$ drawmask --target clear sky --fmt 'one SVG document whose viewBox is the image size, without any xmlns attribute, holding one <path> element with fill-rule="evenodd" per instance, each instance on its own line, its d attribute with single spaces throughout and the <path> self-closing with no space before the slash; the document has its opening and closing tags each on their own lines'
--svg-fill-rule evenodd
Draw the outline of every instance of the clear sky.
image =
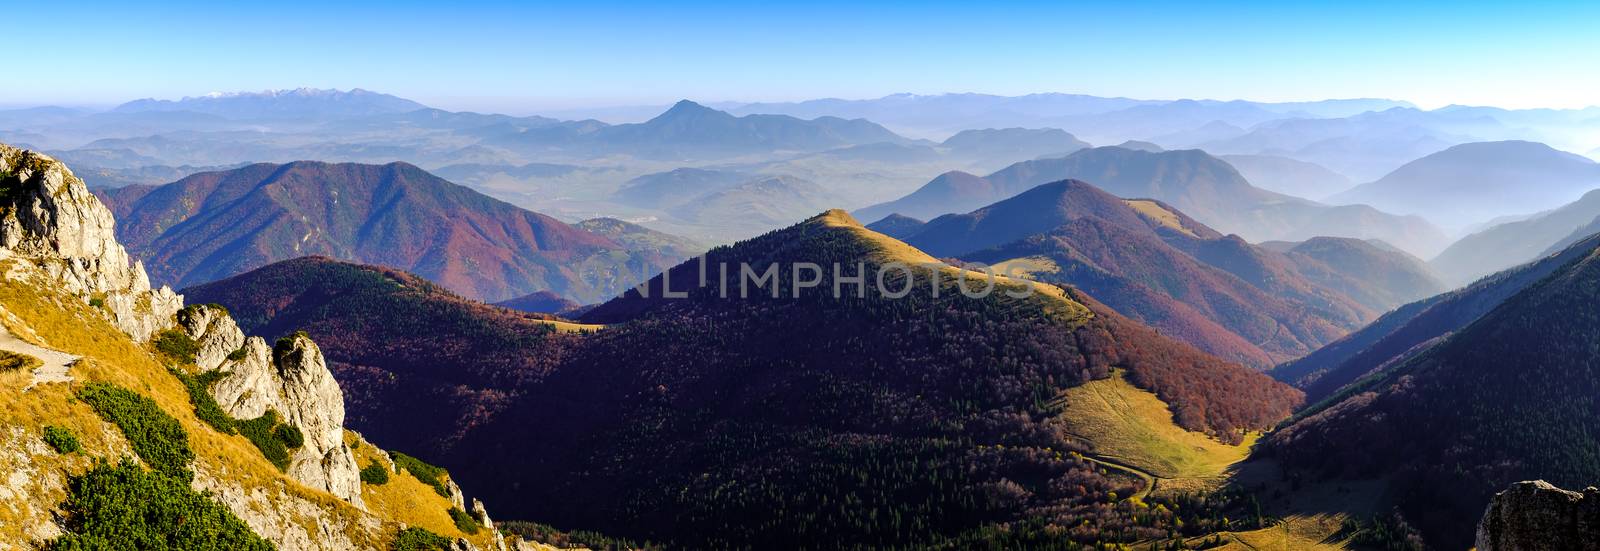
<svg viewBox="0 0 1600 551">
<path fill-rule="evenodd" d="M 310 2 L 283 0 L 248 6 L 230 2 L 131 4 L 59 1 L 4 3 L 0 34 L 8 46 L 0 105 L 105 105 L 143 97 L 172 98 L 210 92 L 310 87 L 381 90 L 443 108 L 528 113 L 545 109 L 662 103 L 685 97 L 705 101 L 772 101 L 829 97 L 864 98 L 896 93 L 980 92 L 1010 95 L 1057 91 L 1134 97 L 1287 100 L 1360 97 L 1404 98 L 1429 108 L 1454 103 L 1511 107 L 1578 107 L 1600 103 L 1600 2 L 1136 2 L 837 2 L 822 0 L 753 6 L 751 2 L 589 2 L 555 5 L 527 2 Z"/>
</svg>

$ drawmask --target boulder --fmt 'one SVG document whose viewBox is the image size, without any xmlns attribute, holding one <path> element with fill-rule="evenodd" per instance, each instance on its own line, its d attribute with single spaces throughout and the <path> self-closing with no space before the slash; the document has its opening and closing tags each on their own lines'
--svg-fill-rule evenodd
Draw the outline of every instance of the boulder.
<svg viewBox="0 0 1600 551">
<path fill-rule="evenodd" d="M 1580 493 L 1561 489 L 1541 480 L 1515 483 L 1492 499 L 1477 529 L 1476 546 L 1477 551 L 1600 551 L 1600 491 L 1591 486 Z"/>
<path fill-rule="evenodd" d="M 225 309 L 215 305 L 191 305 L 179 311 L 177 317 L 180 328 L 198 344 L 198 351 L 195 360 L 197 366 L 206 371 L 219 369 L 230 355 L 242 348 L 245 343 L 245 335 Z"/>
</svg>

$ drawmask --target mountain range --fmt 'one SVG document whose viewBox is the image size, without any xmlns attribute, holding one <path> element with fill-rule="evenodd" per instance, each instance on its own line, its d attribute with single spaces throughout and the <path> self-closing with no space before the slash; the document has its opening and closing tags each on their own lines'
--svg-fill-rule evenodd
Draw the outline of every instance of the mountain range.
<svg viewBox="0 0 1600 551">
<path fill-rule="evenodd" d="M 984 161 L 1003 161 L 1005 165 L 1018 160 L 1051 155 L 1060 156 L 1091 147 L 1091 145 L 1060 129 L 1050 128 L 1033 129 L 1025 128 L 1014 128 L 996 129 L 991 128 L 960 131 L 939 144 L 951 151 L 953 155 Z"/>
<path fill-rule="evenodd" d="M 1073 285 L 1122 312 L 1214 355 L 1263 369 L 1308 353 L 1354 329 L 1391 307 L 1444 290 L 1419 260 L 1360 241 L 1323 238 L 1295 246 L 1287 253 L 1267 250 L 1221 234 L 1162 202 L 1121 199 L 1081 181 L 1068 180 L 1039 186 L 1008 199 L 962 215 L 946 215 L 914 227 L 900 226 L 900 239 L 935 256 L 962 259 L 1027 272 L 1040 281 Z"/>
<path fill-rule="evenodd" d="M 1585 237 L 1600 231 L 1593 223 L 1600 217 L 1600 192 L 1590 191 L 1575 201 L 1557 208 L 1523 218 L 1494 225 L 1461 238 L 1429 262 L 1438 270 L 1459 284 L 1464 284 L 1489 274 L 1556 252 Z"/>
<path fill-rule="evenodd" d="M 371 115 L 410 112 L 427 108 L 420 103 L 390 95 L 364 90 L 358 88 L 347 91 L 301 88 L 290 90 L 272 90 L 256 93 L 216 93 L 176 100 L 141 99 L 122 104 L 112 109 L 111 113 L 190 112 L 243 120 L 352 118 Z"/>
<path fill-rule="evenodd" d="M 684 99 L 649 121 L 611 126 L 600 124 L 582 129 L 558 126 L 559 132 L 537 127 L 490 140 L 489 144 L 527 152 L 539 149 L 564 149 L 585 148 L 593 154 L 620 153 L 641 157 L 670 159 L 723 157 L 780 151 L 816 151 L 846 146 L 879 143 L 900 143 L 910 141 L 868 120 L 825 117 L 805 120 L 783 115 L 756 114 L 741 117 L 706 107 Z"/>
<path fill-rule="evenodd" d="M 969 299 L 947 286 L 939 299 L 931 295 L 933 269 L 948 286 L 958 269 L 921 267 L 935 260 L 832 210 L 798 225 L 708 253 L 711 265 L 810 262 L 862 264 L 868 272 L 889 261 L 914 264 L 911 294 L 898 301 L 868 294 L 861 300 L 835 300 L 820 292 L 736 300 L 717 298 L 714 285 L 690 290 L 687 299 L 663 299 L 662 285 L 694 282 L 699 262 L 684 263 L 647 285 L 586 313 L 582 324 L 522 317 L 450 297 L 447 292 L 396 272 L 317 259 L 285 262 L 185 292 L 235 308 L 243 324 L 270 332 L 299 327 L 325 341 L 330 360 L 344 378 L 354 399 L 353 417 L 364 430 L 423 445 L 418 452 L 449 466 L 465 483 L 493 483 L 504 491 L 488 501 L 521 507 L 509 514 L 690 547 L 765 546 L 803 536 L 874 545 L 894 541 L 937 542 L 1027 541 L 1044 533 L 995 533 L 992 523 L 1016 518 L 1067 526 L 1115 526 L 1159 537 L 1162 532 L 1123 521 L 1124 500 L 1084 507 L 1098 500 L 1077 485 L 1130 494 L 1140 483 L 1063 452 L 1092 444 L 1043 429 L 1058 412 L 1042 398 L 1089 380 L 1128 381 L 1174 408 L 1154 419 L 1232 443 L 1286 415 L 1299 394 L 1262 376 L 1173 342 L 1075 291 L 1018 280 L 1000 281 L 1003 290 L 1033 289 L 1033 297 L 1012 301 Z M 397 316 L 430 330 L 428 345 L 385 346 L 411 329 L 385 321 Z M 444 369 L 427 350 L 471 350 L 456 369 Z M 1015 484 L 1032 497 L 966 501 Z M 1198 508 L 1181 516 L 1191 526 L 1209 525 L 1219 518 Z M 470 380 L 488 381 L 500 392 L 457 390 Z M 513 355 L 486 353 L 495 343 L 535 352 Z M 478 368 L 508 361 L 536 361 L 528 369 Z M 847 504 L 831 500 L 849 486 L 863 502 Z M 398 396 L 442 396 L 419 409 Z M 1160 526 L 1180 517 L 1153 517 Z M 832 286 L 826 273 L 818 291 Z"/>
<path fill-rule="evenodd" d="M 1585 157 L 1560 151 L 1540 143 L 1519 141 L 1462 144 L 1412 161 L 1381 178 L 1330 197 L 1328 201 L 1338 204 L 1367 204 L 1389 212 L 1420 215 L 1446 227 L 1461 227 L 1502 216 L 1540 212 L 1574 201 L 1587 192 L 1600 186 L 1600 165 Z"/>
<path fill-rule="evenodd" d="M 1020 162 L 983 178 L 960 172 L 944 174 L 901 199 L 857 210 L 856 214 L 869 220 L 896 213 L 917 218 L 930 218 L 950 212 L 964 212 L 1013 195 L 1038 184 L 1069 178 L 1084 180 L 1120 197 L 1156 199 L 1168 204 L 1225 233 L 1236 233 L 1250 240 L 1284 240 L 1299 241 L 1319 236 L 1335 236 L 1382 240 L 1420 256 L 1431 256 L 1448 243 L 1442 232 L 1420 218 L 1393 216 L 1362 206 L 1331 207 L 1262 190 L 1251 185 L 1228 163 L 1198 150 L 1151 152 L 1112 147 L 1102 147 L 1079 151 L 1065 157 Z"/>
<path fill-rule="evenodd" d="M 91 548 L 106 540 L 153 548 L 506 550 L 567 548 L 1214 549 L 1502 549 L 1506 542 L 1585 541 L 1587 497 L 1529 479 L 1580 489 L 1600 478 L 1596 294 L 1600 286 L 1600 167 L 1581 156 L 1600 110 L 1421 109 L 1388 99 L 1287 103 L 974 94 L 760 104 L 678 102 L 626 121 L 448 112 L 380 93 L 303 90 L 134 101 L 109 111 L 52 108 L 0 111 L 0 132 L 59 150 L 82 174 L 41 153 L 0 145 L 0 404 L 0 547 Z M 1438 224 L 1467 235 L 1452 245 Z"/>
<path fill-rule="evenodd" d="M 1170 119 L 1165 125 L 1180 130 L 1214 121 L 1228 121 L 1242 126 L 1273 116 L 1343 117 L 1410 104 L 1384 99 L 1331 100 L 1315 102 L 1261 103 L 1237 101 L 1191 100 L 1167 101 L 1052 93 L 1009 97 L 980 94 L 948 94 L 930 95 L 898 94 L 867 100 L 822 99 L 788 103 L 752 103 L 727 106 L 734 113 L 775 113 L 803 117 L 832 116 L 866 118 L 906 130 L 914 135 L 949 134 L 961 129 L 994 128 L 1044 123 L 1064 128 L 1093 127 L 1096 135 L 1123 135 L 1115 141 L 1154 136 L 1165 132 L 1135 125 L 1135 121 Z M 1185 113 L 1181 119 L 1169 118 L 1175 113 Z"/>
<path fill-rule="evenodd" d="M 1273 155 L 1222 155 L 1218 157 L 1230 164 L 1253 185 L 1272 192 L 1314 200 L 1321 200 L 1355 186 L 1348 177 L 1314 163 Z"/>
<path fill-rule="evenodd" d="M 1485 277 L 1468 286 L 1411 303 L 1395 309 L 1367 326 L 1305 357 L 1280 365 L 1271 372 L 1274 377 L 1292 383 L 1306 391 L 1313 402 L 1321 400 L 1362 379 L 1404 360 L 1409 356 L 1470 325 L 1511 297 L 1588 253 L 1590 248 L 1574 245 L 1557 254 Z"/>
<path fill-rule="evenodd" d="M 316 254 L 413 269 L 468 296 L 493 301 L 550 289 L 571 298 L 595 301 L 643 279 L 664 265 L 694 253 L 673 248 L 634 249 L 611 239 L 511 205 L 447 182 L 409 164 L 370 165 L 300 162 L 282 165 L 258 164 L 230 171 L 203 173 L 160 187 L 134 186 L 100 192 L 119 218 L 118 232 L 134 254 L 144 260 L 157 280 L 178 285 L 192 285 L 224 278 L 280 260 Z"/>
</svg>

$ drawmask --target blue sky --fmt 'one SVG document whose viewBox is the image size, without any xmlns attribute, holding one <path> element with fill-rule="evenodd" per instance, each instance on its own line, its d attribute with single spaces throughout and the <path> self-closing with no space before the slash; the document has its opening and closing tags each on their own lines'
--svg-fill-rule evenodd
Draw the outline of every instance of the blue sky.
<svg viewBox="0 0 1600 551">
<path fill-rule="evenodd" d="M 10 47 L 0 105 L 104 105 L 142 97 L 174 98 L 211 92 L 301 87 L 364 88 L 405 96 L 439 107 L 520 113 L 562 108 L 662 103 L 680 98 L 714 101 L 794 100 L 821 97 L 867 98 L 894 93 L 980 92 L 1011 95 L 1038 92 L 1063 92 L 1150 98 L 1297 100 L 1337 97 L 1385 97 L 1410 100 L 1428 107 L 1457 103 L 1511 107 L 1579 107 L 1600 102 L 1600 3 L 1350 2 L 1047 2 L 798 2 L 757 6 L 727 2 L 587 2 L 576 6 L 525 2 L 307 2 L 283 0 L 253 6 L 175 2 L 143 5 L 71 1 L 6 3 L 5 34 Z"/>
</svg>

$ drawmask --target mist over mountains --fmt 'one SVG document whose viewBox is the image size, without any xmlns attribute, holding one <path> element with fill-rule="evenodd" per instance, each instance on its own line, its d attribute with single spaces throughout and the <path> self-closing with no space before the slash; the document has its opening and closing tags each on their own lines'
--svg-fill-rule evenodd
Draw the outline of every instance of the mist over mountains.
<svg viewBox="0 0 1600 551">
<path fill-rule="evenodd" d="M 195 502 L 236 515 L 237 529 L 289 549 L 390 548 L 419 536 L 435 548 L 503 548 L 505 530 L 538 540 L 516 548 L 879 548 L 1020 549 L 1289 547 L 1416 549 L 1470 545 L 1484 507 L 1506 484 L 1541 476 L 1577 488 L 1596 478 L 1594 315 L 1600 164 L 1569 151 L 1593 151 L 1600 110 L 1429 109 L 1387 99 L 1272 102 L 959 94 L 767 103 L 680 102 L 622 112 L 523 116 L 447 111 L 378 92 L 302 89 L 137 100 L 103 111 L 46 107 L 0 111 L 0 137 L 55 154 L 0 146 L 0 390 L 24 408 L 24 426 L 0 434 L 0 466 L 46 464 L 52 489 L 74 485 L 89 461 L 48 459 L 50 435 L 75 430 L 97 457 L 152 445 L 75 388 L 117 384 L 148 418 L 172 417 L 207 468 Z M 229 497 L 261 480 L 300 493 L 294 469 L 260 476 L 254 450 L 299 449 L 294 431 L 310 432 L 336 459 L 340 495 L 286 513 Z M 292 412 L 244 420 L 213 412 L 248 379 L 283 386 L 305 365 L 321 386 Z M 89 533 L 53 490 L 0 495 L 32 525 Z M 283 527 L 329 511 L 363 521 L 361 546 Z M 742 267 L 771 267 L 753 295 L 718 293 L 708 274 Z M 515 522 L 497 524 L 455 484 L 462 483 Z"/>
</svg>

